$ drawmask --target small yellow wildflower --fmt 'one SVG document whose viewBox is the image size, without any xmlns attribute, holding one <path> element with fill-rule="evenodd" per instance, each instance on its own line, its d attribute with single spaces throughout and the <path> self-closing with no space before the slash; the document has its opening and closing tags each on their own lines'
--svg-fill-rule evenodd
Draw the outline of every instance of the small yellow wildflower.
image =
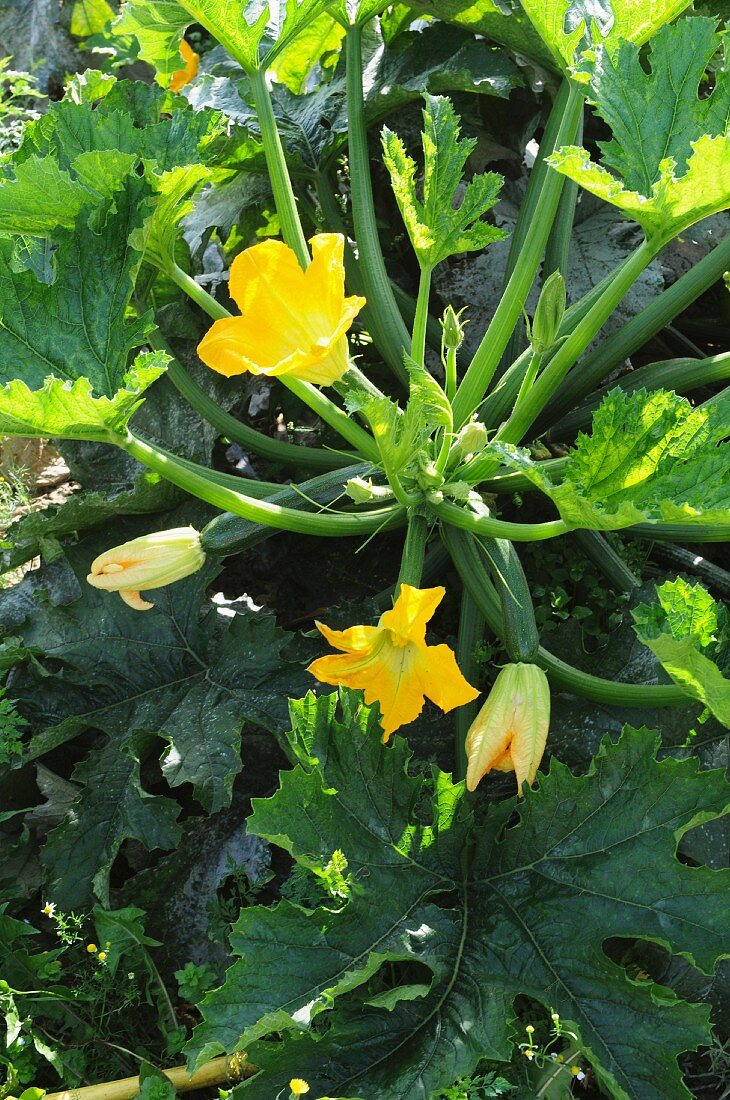
<svg viewBox="0 0 730 1100">
<path fill-rule="evenodd" d="M 468 683 L 459 669 L 453 651 L 446 645 L 428 646 L 425 640 L 426 626 L 445 594 L 443 587 L 422 590 L 403 583 L 393 608 L 381 615 L 377 626 L 356 625 L 343 631 L 333 630 L 318 621 L 317 627 L 331 645 L 344 652 L 316 659 L 307 670 L 324 683 L 364 690 L 365 703 L 379 702 L 385 742 L 397 728 L 414 721 L 421 712 L 426 696 L 444 711 L 449 711 L 474 699 L 480 693 Z"/>
<path fill-rule="evenodd" d="M 534 1034 L 535 1029 L 533 1025 L 528 1025 L 525 1027 L 525 1031 L 530 1035 Z"/>
<path fill-rule="evenodd" d="M 467 788 L 472 792 L 484 776 L 493 769 L 505 772 L 515 771 L 519 795 L 524 782 L 531 784 L 534 780 L 545 749 L 550 718 L 550 691 L 545 673 L 534 664 L 516 663 L 502 668 L 484 705 L 467 734 L 465 747 L 468 763 L 466 781 Z"/>
<path fill-rule="evenodd" d="M 185 40 L 183 39 L 180 45 L 180 54 L 185 64 L 183 68 L 174 72 L 170 80 L 169 87 L 170 91 L 176 93 L 193 80 L 197 74 L 199 66 L 199 56 Z"/>
<path fill-rule="evenodd" d="M 524 1056 L 529 1060 L 533 1059 L 535 1053 L 534 1048 L 528 1048 L 523 1051 Z"/>
<path fill-rule="evenodd" d="M 198 354 L 205 364 L 227 377 L 249 372 L 255 375 L 288 376 L 319 385 L 328 385 L 342 377 L 350 364 L 346 334 L 365 303 L 365 298 L 344 295 L 344 237 L 340 234 L 318 234 L 311 238 L 312 262 L 304 272 L 293 250 L 280 241 L 268 240 L 249 248 L 235 258 L 230 271 L 229 292 L 241 311 L 241 316 L 216 320 L 198 347 Z"/>
<path fill-rule="evenodd" d="M 56 907 L 56 903 L 46 902 L 42 909 L 42 913 L 48 917 L 53 917 L 55 913 Z"/>
<path fill-rule="evenodd" d="M 304 1095 L 310 1091 L 310 1086 L 305 1080 L 296 1078 L 289 1081 L 289 1085 L 290 1091 L 292 1096 L 297 1097 Z"/>
<path fill-rule="evenodd" d="M 109 591 L 117 591 L 124 602 L 136 610 L 149 610 L 155 605 L 141 598 L 140 591 L 159 588 L 183 578 L 197 571 L 205 562 L 205 554 L 200 545 L 200 535 L 192 526 L 157 532 L 137 538 L 102 553 L 92 563 L 87 582 L 97 588 Z"/>
<path fill-rule="evenodd" d="M 93 954 L 97 952 L 98 948 L 96 944 L 92 942 L 87 945 L 86 950 L 88 953 Z"/>
<path fill-rule="evenodd" d="M 105 951 L 99 951 L 97 957 L 100 962 L 104 962 L 106 960 L 107 956 L 107 952 Z"/>
</svg>

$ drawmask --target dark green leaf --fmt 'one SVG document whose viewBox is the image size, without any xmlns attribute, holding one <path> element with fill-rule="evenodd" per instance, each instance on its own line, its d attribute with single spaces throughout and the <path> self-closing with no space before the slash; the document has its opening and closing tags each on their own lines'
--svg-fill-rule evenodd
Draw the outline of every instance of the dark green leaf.
<svg viewBox="0 0 730 1100">
<path fill-rule="evenodd" d="M 463 787 L 436 769 L 430 783 L 407 775 L 407 749 L 398 737 L 390 748 L 381 747 L 371 713 L 345 692 L 342 719 L 336 717 L 334 699 L 294 703 L 292 747 L 301 762 L 272 799 L 256 802 L 252 827 L 320 876 L 337 847 L 346 856 L 350 899 L 344 907 L 305 912 L 288 905 L 242 911 L 233 939 L 242 958 L 229 973 L 226 983 L 200 1004 L 204 1020 L 194 1036 L 192 1052 L 231 1049 L 260 1028 L 289 1029 L 282 1041 L 247 1044 L 248 1057 L 263 1070 L 235 1094 L 269 1100 L 293 1075 L 305 1077 L 316 1094 L 412 1100 L 430 1095 L 473 1070 L 480 1058 L 509 1059 L 512 1003 L 517 994 L 530 996 L 572 1023 L 601 1081 L 616 1096 L 655 1100 L 686 1096 L 675 1054 L 707 1041 L 707 1010 L 678 1001 L 668 988 L 632 982 L 601 948 L 611 936 L 653 939 L 708 972 L 723 947 L 722 875 L 681 865 L 675 858 L 677 839 L 688 827 L 722 813 L 728 796 L 720 773 L 700 773 L 695 761 L 654 760 L 657 738 L 651 731 L 626 729 L 618 745 L 606 740 L 587 775 L 577 778 L 556 761 L 524 799 L 489 805 L 469 844 L 465 839 L 470 812 L 463 804 Z M 430 971 L 429 995 L 411 999 L 411 980 L 387 999 L 388 1012 L 368 1007 L 380 951 Z M 307 1030 L 308 1021 L 333 1005 L 325 1029 Z M 314 950 L 300 953 L 307 925 Z"/>
</svg>

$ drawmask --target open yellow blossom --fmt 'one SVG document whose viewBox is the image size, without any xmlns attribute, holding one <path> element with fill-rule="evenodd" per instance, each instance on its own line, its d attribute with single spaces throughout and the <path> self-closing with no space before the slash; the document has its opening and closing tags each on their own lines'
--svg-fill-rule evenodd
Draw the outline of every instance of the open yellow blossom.
<svg viewBox="0 0 730 1100">
<path fill-rule="evenodd" d="M 518 793 L 522 793 L 522 782 L 533 783 L 543 755 L 548 733 L 550 713 L 550 695 L 546 674 L 535 665 L 519 663 L 505 666 L 499 673 L 485 703 L 466 736 L 466 753 L 468 762 L 466 780 L 467 788 L 472 792 L 484 776 L 493 769 L 505 772 L 514 771 L 517 779 Z"/>
<path fill-rule="evenodd" d="M 180 53 L 184 63 L 184 67 L 174 72 L 170 80 L 169 87 L 170 91 L 176 93 L 189 83 L 196 77 L 199 66 L 199 56 L 183 38 L 180 45 Z"/>
<path fill-rule="evenodd" d="M 479 692 L 468 683 L 460 671 L 452 650 L 446 645 L 428 646 L 425 640 L 426 626 L 445 594 L 443 586 L 422 590 L 403 583 L 393 608 L 381 615 L 377 626 L 358 625 L 342 631 L 333 630 L 318 621 L 316 626 L 332 646 L 344 652 L 316 659 L 309 667 L 310 672 L 322 682 L 364 690 L 365 703 L 379 702 L 385 742 L 397 728 L 412 722 L 420 714 L 426 697 L 447 712 L 476 698 Z"/>
<path fill-rule="evenodd" d="M 296 1078 L 289 1081 L 289 1085 L 291 1096 L 298 1097 L 304 1095 L 310 1091 L 310 1087 L 305 1080 Z"/>
<path fill-rule="evenodd" d="M 87 582 L 96 588 L 118 592 L 123 601 L 136 610 L 148 610 L 155 605 L 141 598 L 140 591 L 155 589 L 177 581 L 197 571 L 205 562 L 205 554 L 201 547 L 199 534 L 192 526 L 157 532 L 137 538 L 102 553 L 92 563 Z"/>
<path fill-rule="evenodd" d="M 346 334 L 365 302 L 363 297 L 344 295 L 344 237 L 339 234 L 318 234 L 311 239 L 312 263 L 303 271 L 293 250 L 283 243 L 272 239 L 253 246 L 237 256 L 231 265 L 229 290 L 242 315 L 216 321 L 198 346 L 198 354 L 204 363 L 221 374 L 231 377 L 248 371 L 254 375 L 287 376 L 319 385 L 328 385 L 342 377 L 350 364 Z"/>
</svg>

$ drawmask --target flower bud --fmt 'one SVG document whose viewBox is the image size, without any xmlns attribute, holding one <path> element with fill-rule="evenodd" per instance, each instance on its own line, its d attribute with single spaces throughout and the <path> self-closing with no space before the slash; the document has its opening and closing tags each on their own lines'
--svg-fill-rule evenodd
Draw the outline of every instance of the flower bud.
<svg viewBox="0 0 730 1100">
<path fill-rule="evenodd" d="M 446 308 L 440 322 L 442 327 L 442 342 L 444 350 L 450 350 L 457 351 L 463 342 L 464 338 L 464 331 L 467 321 L 462 322 L 460 319 L 465 307 L 457 313 L 450 303 Z"/>
<path fill-rule="evenodd" d="M 531 341 L 534 351 L 538 353 L 543 353 L 553 346 L 556 342 L 566 306 L 566 289 L 564 280 L 560 272 L 556 270 L 549 277 L 543 286 L 533 320 L 531 332 Z"/>
<path fill-rule="evenodd" d="M 99 555 L 93 562 L 87 580 L 94 587 L 108 591 L 117 591 L 125 603 L 137 610 L 147 610 L 155 606 L 141 598 L 140 590 L 156 589 L 181 579 L 199 570 L 205 561 L 205 554 L 201 547 L 199 534 L 192 526 L 153 533 L 134 539 Z"/>
<path fill-rule="evenodd" d="M 419 468 L 416 479 L 421 489 L 425 491 L 438 490 L 444 484 L 444 478 L 437 468 L 434 462 L 421 457 L 419 460 Z"/>
<path fill-rule="evenodd" d="M 369 503 L 375 500 L 388 500 L 393 497 L 393 493 L 389 486 L 382 486 L 374 485 L 371 480 L 357 477 L 348 480 L 344 486 L 345 493 L 357 504 Z"/>
<path fill-rule="evenodd" d="M 478 421 L 470 421 L 461 428 L 456 437 L 455 446 L 459 447 L 459 451 L 462 456 L 475 454 L 479 452 L 486 446 L 488 439 L 488 433 L 484 424 Z"/>
<path fill-rule="evenodd" d="M 517 779 L 518 793 L 522 793 L 522 782 L 533 783 L 545 748 L 550 719 L 550 691 L 545 673 L 533 664 L 517 663 L 507 665 L 499 672 L 489 696 L 467 734 L 465 747 L 468 762 L 466 781 L 468 790 L 473 791 L 486 773 L 493 769 L 505 772 L 514 771 Z"/>
</svg>

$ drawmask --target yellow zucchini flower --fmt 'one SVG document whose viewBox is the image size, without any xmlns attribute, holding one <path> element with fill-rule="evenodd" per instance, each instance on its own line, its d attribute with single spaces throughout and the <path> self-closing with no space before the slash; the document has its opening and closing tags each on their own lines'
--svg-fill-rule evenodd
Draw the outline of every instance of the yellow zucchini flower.
<svg viewBox="0 0 730 1100">
<path fill-rule="evenodd" d="M 393 608 L 381 615 L 377 626 L 356 625 L 343 631 L 332 630 L 318 621 L 317 627 L 331 645 L 344 652 L 316 659 L 309 667 L 311 674 L 325 683 L 363 690 L 366 704 L 380 703 L 384 742 L 396 729 L 413 721 L 422 711 L 425 696 L 446 712 L 475 699 L 479 692 L 468 683 L 459 669 L 453 651 L 446 645 L 428 646 L 425 640 L 426 626 L 445 594 L 443 586 L 422 590 L 403 583 Z"/>
<path fill-rule="evenodd" d="M 467 733 L 465 747 L 468 762 L 466 780 L 467 788 L 472 792 L 483 777 L 491 770 L 516 773 L 518 793 L 522 793 L 522 782 L 533 783 L 545 749 L 550 719 L 550 691 L 545 673 L 533 664 L 517 663 L 505 666 L 499 673 L 484 705 Z"/>
<path fill-rule="evenodd" d="M 155 605 L 141 598 L 140 591 L 159 588 L 183 578 L 197 571 L 205 562 L 205 554 L 201 547 L 199 534 L 192 526 L 153 533 L 140 537 L 102 553 L 92 563 L 87 581 L 94 587 L 108 591 L 117 591 L 124 602 L 135 610 L 149 610 Z"/>
<path fill-rule="evenodd" d="M 288 376 L 319 385 L 328 385 L 342 377 L 349 365 L 349 352 L 346 334 L 365 302 L 363 297 L 344 295 L 344 237 L 339 234 L 319 234 L 311 238 L 312 261 L 306 271 L 301 268 L 294 252 L 283 242 L 271 239 L 250 247 L 234 259 L 230 270 L 229 292 L 243 315 L 215 321 L 198 347 L 198 354 L 204 363 L 221 374 L 231 376 L 249 372 L 255 375 Z"/>
<path fill-rule="evenodd" d="M 180 53 L 182 58 L 185 63 L 183 68 L 174 72 L 171 77 L 168 89 L 174 93 L 180 92 L 182 88 L 192 81 L 196 77 L 199 66 L 199 56 L 192 48 L 184 38 L 180 45 Z"/>
</svg>

